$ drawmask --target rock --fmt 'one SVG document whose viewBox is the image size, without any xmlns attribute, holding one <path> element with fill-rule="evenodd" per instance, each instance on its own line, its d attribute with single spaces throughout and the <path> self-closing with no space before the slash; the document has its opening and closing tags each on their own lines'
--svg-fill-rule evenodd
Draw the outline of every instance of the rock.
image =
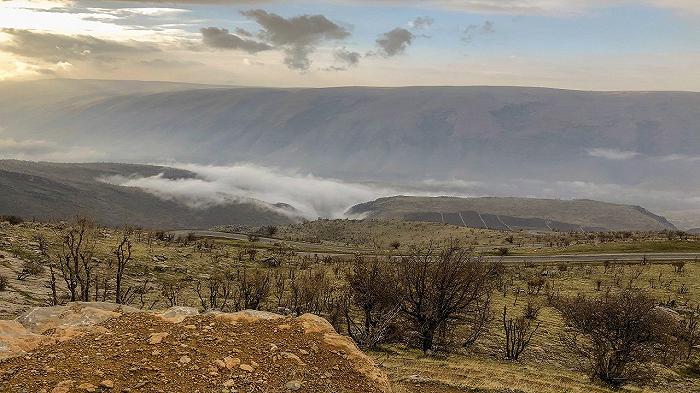
<svg viewBox="0 0 700 393">
<path fill-rule="evenodd" d="M 185 355 L 186 356 L 181 356 L 178 361 L 182 364 L 186 364 L 191 362 L 191 358 Z"/>
<path fill-rule="evenodd" d="M 223 383 L 223 385 L 225 388 L 229 388 L 235 386 L 235 381 L 233 379 L 229 379 Z"/>
<path fill-rule="evenodd" d="M 170 334 L 166 332 L 162 332 L 160 333 L 151 333 L 148 341 L 150 345 L 160 344 L 164 338 L 168 336 Z"/>
<path fill-rule="evenodd" d="M 254 370 L 254 369 L 251 365 L 245 364 L 240 364 L 239 368 L 244 371 L 251 372 L 255 371 Z"/>
<path fill-rule="evenodd" d="M 241 364 L 241 362 L 240 358 L 236 358 L 228 357 L 228 356 L 223 359 L 224 367 L 229 370 L 230 370 L 237 366 Z"/>
<path fill-rule="evenodd" d="M 170 308 L 164 312 L 160 314 L 160 317 L 167 321 L 174 323 L 181 323 L 187 317 L 192 316 L 199 315 L 199 311 L 197 309 L 190 307 L 176 306 Z"/>
<path fill-rule="evenodd" d="M 104 388 L 111 389 L 114 387 L 114 384 L 112 380 L 107 379 L 102 381 L 101 380 L 100 386 Z"/>
<path fill-rule="evenodd" d="M 290 381 L 285 384 L 285 388 L 288 390 L 295 391 L 299 390 L 301 387 L 301 382 L 297 380 L 294 380 Z"/>
<path fill-rule="evenodd" d="M 96 386 L 90 383 L 83 383 L 78 386 L 79 391 L 80 390 L 83 390 L 87 392 L 96 392 L 97 388 Z"/>
<path fill-rule="evenodd" d="M 64 380 L 55 386 L 51 391 L 51 393 L 69 393 L 74 384 L 74 380 Z"/>
</svg>

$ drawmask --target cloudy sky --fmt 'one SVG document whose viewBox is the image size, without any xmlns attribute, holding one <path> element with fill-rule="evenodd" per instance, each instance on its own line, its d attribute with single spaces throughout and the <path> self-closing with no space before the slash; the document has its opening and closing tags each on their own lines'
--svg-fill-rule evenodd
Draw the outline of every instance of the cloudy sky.
<svg viewBox="0 0 700 393">
<path fill-rule="evenodd" d="M 520 85 L 602 90 L 700 90 L 700 1 L 694 0 L 365 0 L 289 1 L 259 0 L 99 1 L 0 0 L 0 80 L 49 78 L 53 77 L 158 80 L 239 85 L 275 86 L 400 85 Z"/>
</svg>

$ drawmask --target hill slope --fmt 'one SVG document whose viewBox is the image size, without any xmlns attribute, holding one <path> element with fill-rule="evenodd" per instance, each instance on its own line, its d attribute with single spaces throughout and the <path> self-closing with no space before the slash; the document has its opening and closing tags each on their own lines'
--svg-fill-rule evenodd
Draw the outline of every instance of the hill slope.
<svg viewBox="0 0 700 393">
<path fill-rule="evenodd" d="M 182 170 L 157 166 L 106 163 L 90 164 L 63 164 L 9 160 L 0 160 L 0 215 L 7 214 L 44 219 L 65 219 L 78 214 L 87 214 L 108 225 L 121 225 L 125 223 L 152 228 L 208 228 L 215 225 L 231 224 L 254 225 L 289 223 L 290 219 L 257 201 L 233 201 L 226 205 L 197 209 L 175 201 L 163 199 L 135 188 L 117 186 L 103 182 L 98 179 L 110 176 L 153 176 L 161 173 L 169 179 L 190 178 L 195 174 Z"/>
<path fill-rule="evenodd" d="M 605 169 L 598 158 L 589 156 L 586 149 L 603 147 L 657 156 L 676 154 L 696 155 L 700 150 L 696 124 L 700 116 L 700 93 L 651 92 L 645 93 L 571 91 L 537 88 L 499 87 L 443 87 L 284 89 L 260 88 L 216 88 L 208 86 L 135 82 L 49 80 L 28 82 L 0 83 L 0 116 L 5 136 L 87 145 L 117 161 L 169 158 L 211 162 L 252 161 L 271 164 L 289 164 L 323 174 L 343 172 L 363 176 L 380 173 L 389 176 L 431 176 L 493 174 L 496 169 L 508 167 L 511 172 L 536 174 L 556 162 L 558 168 L 547 172 L 563 172 L 575 166 L 588 165 L 578 173 L 593 176 L 592 170 Z M 616 177 L 630 173 L 607 173 Z"/>
<path fill-rule="evenodd" d="M 130 307 L 104 303 L 74 303 L 69 305 L 35 309 L 13 321 L 0 321 L 0 358 L 32 350 L 25 356 L 11 358 L 3 363 L 3 369 L 13 371 L 0 374 L 0 384 L 3 392 L 49 391 L 56 392 L 90 391 L 197 392 L 284 392 L 297 390 L 322 393 L 330 391 L 387 393 L 392 390 L 386 375 L 377 368 L 373 360 L 361 352 L 349 338 L 338 335 L 328 322 L 320 317 L 308 314 L 295 318 L 257 311 L 200 315 L 195 308 L 175 307 L 162 313 L 144 312 Z"/>
<path fill-rule="evenodd" d="M 355 205 L 347 213 L 373 219 L 396 219 L 417 221 L 441 222 L 472 227 L 495 229 L 529 229 L 570 231 L 587 230 L 591 231 L 604 230 L 633 230 L 638 231 L 676 229 L 673 225 L 664 218 L 653 214 L 638 206 L 621 205 L 589 200 L 565 200 L 487 197 L 483 198 L 422 197 L 395 196 Z"/>
</svg>

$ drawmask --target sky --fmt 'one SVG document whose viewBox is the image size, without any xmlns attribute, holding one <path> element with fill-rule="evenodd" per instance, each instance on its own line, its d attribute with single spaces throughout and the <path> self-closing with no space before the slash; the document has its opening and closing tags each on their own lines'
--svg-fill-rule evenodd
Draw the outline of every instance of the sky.
<svg viewBox="0 0 700 393">
<path fill-rule="evenodd" d="M 281 1 L 267 0 L 84 1 L 56 0 L 0 0 L 0 80 L 77 78 L 156 80 L 246 86 L 294 86 L 317 87 L 351 85 L 380 86 L 433 85 L 498 85 L 537 86 L 589 90 L 681 90 L 700 91 L 700 0 L 379 0 Z"/>
</svg>

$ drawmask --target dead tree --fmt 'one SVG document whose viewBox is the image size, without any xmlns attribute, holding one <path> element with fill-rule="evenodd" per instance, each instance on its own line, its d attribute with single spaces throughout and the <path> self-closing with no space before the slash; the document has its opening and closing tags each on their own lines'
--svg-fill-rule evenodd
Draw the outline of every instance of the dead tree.
<svg viewBox="0 0 700 393">
<path fill-rule="evenodd" d="M 49 281 L 44 284 L 45 288 L 50 289 L 50 296 L 47 302 L 49 306 L 54 306 L 59 304 L 58 297 L 57 282 L 56 278 L 55 265 L 51 260 L 50 253 L 47 240 L 43 235 L 38 235 L 34 237 L 34 239 L 38 245 L 39 252 L 48 267 L 49 271 Z"/>
<path fill-rule="evenodd" d="M 344 308 L 345 318 L 348 333 L 359 346 L 367 348 L 372 348 L 384 341 L 391 326 L 397 318 L 400 310 L 399 295 L 396 286 L 386 284 L 396 281 L 396 275 L 389 262 L 377 258 L 369 259 L 358 257 L 354 262 L 347 276 L 348 286 L 348 294 Z M 355 316 L 355 309 L 360 318 Z"/>
<path fill-rule="evenodd" d="M 86 217 L 77 217 L 72 225 L 68 228 L 64 234 L 60 252 L 57 256 L 58 265 L 61 276 L 65 282 L 70 295 L 70 301 L 80 300 L 85 301 L 90 301 L 90 291 L 93 279 L 93 271 L 100 263 L 99 259 L 94 258 L 95 234 L 95 225 L 93 221 Z"/>
<path fill-rule="evenodd" d="M 118 304 L 124 304 L 127 297 L 130 295 L 131 289 L 127 290 L 126 292 L 122 292 L 123 277 L 126 266 L 132 259 L 132 244 L 128 236 L 126 228 L 119 244 L 117 246 L 113 252 L 116 258 L 115 287 L 115 302 Z"/>
<path fill-rule="evenodd" d="M 510 360 L 517 361 L 519 357 L 529 345 L 532 338 L 540 326 L 539 321 L 533 329 L 531 320 L 523 316 L 521 316 L 515 319 L 511 318 L 507 319 L 507 307 L 504 305 L 502 317 L 505 339 L 504 354 L 506 359 Z"/>
<path fill-rule="evenodd" d="M 675 336 L 679 329 L 678 323 L 672 315 L 657 307 L 655 299 L 641 292 L 628 290 L 617 294 L 606 294 L 598 299 L 591 299 L 581 296 L 560 300 L 556 306 L 562 315 L 567 327 L 567 335 L 564 336 L 567 347 L 588 362 L 585 364 L 593 379 L 614 387 L 619 387 L 630 381 L 643 381 L 652 376 L 648 365 L 660 359 L 672 359 L 668 351 L 675 351 Z"/>
<path fill-rule="evenodd" d="M 456 325 L 473 328 L 487 325 L 478 320 L 489 316 L 489 312 L 484 312 L 484 308 L 490 308 L 490 296 L 497 283 L 498 270 L 494 264 L 486 263 L 479 258 L 472 257 L 469 250 L 452 244 L 440 250 L 434 244 L 423 250 L 414 250 L 410 256 L 402 258 L 397 264 L 397 276 L 402 294 L 401 306 L 402 312 L 417 335 L 419 346 L 425 353 L 434 349 L 437 330 L 450 331 Z"/>
</svg>

